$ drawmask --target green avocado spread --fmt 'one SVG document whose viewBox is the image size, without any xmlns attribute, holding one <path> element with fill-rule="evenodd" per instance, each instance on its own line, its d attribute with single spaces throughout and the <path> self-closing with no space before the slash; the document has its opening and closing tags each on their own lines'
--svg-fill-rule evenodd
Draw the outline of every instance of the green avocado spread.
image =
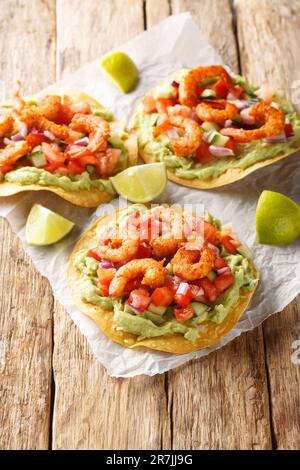
<svg viewBox="0 0 300 470">
<path fill-rule="evenodd" d="M 186 179 L 192 179 L 196 178 L 206 180 L 217 177 L 224 173 L 229 169 L 245 169 L 257 163 L 280 155 L 284 153 L 291 153 L 300 146 L 300 121 L 293 106 L 281 97 L 276 94 L 273 100 L 285 114 L 287 118 L 293 127 L 294 136 L 288 138 L 286 142 L 282 143 L 267 143 L 262 140 L 253 141 L 247 144 L 238 144 L 236 155 L 231 157 L 220 157 L 210 162 L 203 164 L 196 162 L 194 158 L 176 156 L 172 150 L 170 140 L 164 133 L 157 138 L 153 139 L 153 130 L 156 125 L 159 115 L 156 113 L 149 114 L 145 113 L 143 104 L 139 105 L 131 121 L 131 126 L 135 131 L 137 135 L 140 147 L 153 156 L 157 162 L 164 162 L 169 170 L 175 173 L 176 176 Z M 258 101 L 255 91 L 258 87 L 248 83 L 243 77 L 235 76 L 234 79 L 235 84 L 243 86 L 246 92 L 246 96 L 250 106 L 253 98 Z M 154 98 L 162 97 L 171 98 L 175 88 L 165 83 L 153 89 L 151 93 Z M 178 83 L 187 70 L 179 71 L 179 75 L 174 78 Z"/>
<path fill-rule="evenodd" d="M 219 299 L 219 303 L 211 306 L 202 304 L 200 313 L 195 307 L 196 315 L 192 318 L 183 323 L 176 320 L 173 313 L 174 307 L 169 306 L 163 314 L 148 310 L 138 314 L 121 298 L 115 299 L 101 296 L 97 287 L 98 280 L 97 275 L 98 263 L 95 259 L 88 257 L 86 248 L 77 252 L 74 263 L 80 274 L 76 287 L 80 295 L 82 301 L 96 305 L 106 310 L 112 311 L 114 315 L 113 319 L 115 328 L 131 333 L 137 336 L 139 340 L 152 337 L 160 336 L 171 333 L 180 333 L 187 339 L 194 342 L 198 336 L 198 332 L 204 322 L 222 323 L 231 310 L 237 302 L 242 292 L 248 292 L 253 290 L 257 283 L 252 266 L 248 258 L 248 251 L 245 247 L 241 247 L 235 255 L 229 254 L 224 251 L 222 255 L 229 265 L 234 276 L 235 280 L 234 284 L 226 290 L 223 296 Z M 91 247 L 96 245 L 97 239 L 89 241 Z"/>
</svg>

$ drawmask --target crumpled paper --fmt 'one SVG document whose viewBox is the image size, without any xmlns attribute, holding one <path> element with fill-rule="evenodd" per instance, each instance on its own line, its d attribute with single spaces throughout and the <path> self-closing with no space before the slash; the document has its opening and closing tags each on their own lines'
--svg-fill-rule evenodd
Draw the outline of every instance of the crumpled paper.
<svg viewBox="0 0 300 470">
<path fill-rule="evenodd" d="M 95 210 L 76 207 L 53 194 L 45 192 L 21 194 L 0 200 L 0 215 L 6 217 L 22 241 L 26 252 L 30 255 L 36 268 L 49 279 L 55 296 L 64 306 L 81 331 L 86 336 L 97 359 L 104 365 L 111 376 L 120 377 L 131 377 L 141 374 L 154 375 L 179 366 L 194 358 L 199 358 L 223 346 L 244 332 L 256 327 L 270 315 L 281 310 L 296 297 L 300 290 L 300 239 L 286 247 L 270 247 L 258 245 L 255 240 L 255 210 L 258 197 L 264 188 L 282 192 L 300 203 L 300 169 L 299 154 L 295 154 L 276 164 L 266 167 L 236 183 L 216 190 L 204 191 L 188 189 L 169 182 L 161 201 L 184 204 L 201 204 L 224 223 L 231 222 L 239 238 L 249 246 L 260 273 L 260 284 L 248 309 L 232 331 L 214 347 L 190 354 L 178 356 L 147 350 L 132 350 L 124 348 L 106 338 L 94 322 L 76 309 L 71 299 L 67 285 L 66 267 L 75 242 L 94 221 L 109 210 L 119 207 L 121 201 L 117 199 L 106 205 L 100 206 Z M 196 26 L 187 12 L 170 17 L 118 48 L 129 54 L 140 69 L 141 80 L 136 90 L 127 96 L 111 85 L 100 69 L 98 60 L 88 64 L 70 76 L 48 88 L 40 93 L 79 89 L 93 96 L 112 111 L 123 122 L 127 121 L 138 99 L 150 88 L 174 71 L 183 66 L 222 63 L 221 59 Z M 73 220 L 77 225 L 69 236 L 53 246 L 41 248 L 27 246 L 25 240 L 25 222 L 30 209 L 35 201 Z M 160 48 L 153 48 L 153 44 L 160 44 Z M 160 40 L 168 37 L 167 41 Z"/>
</svg>

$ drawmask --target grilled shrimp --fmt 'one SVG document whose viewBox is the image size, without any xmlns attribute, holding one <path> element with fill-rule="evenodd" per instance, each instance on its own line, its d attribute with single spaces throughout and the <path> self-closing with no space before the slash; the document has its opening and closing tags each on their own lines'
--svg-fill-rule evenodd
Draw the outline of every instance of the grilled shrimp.
<svg viewBox="0 0 300 470">
<path fill-rule="evenodd" d="M 193 119 L 195 118 L 195 114 L 193 110 L 187 106 L 176 104 L 175 106 L 171 106 L 167 108 L 168 116 L 181 116 L 187 118 Z"/>
<path fill-rule="evenodd" d="M 141 284 L 154 288 L 161 286 L 164 284 L 167 273 L 167 269 L 163 265 L 163 261 L 159 262 L 150 258 L 145 258 L 141 259 L 136 259 L 129 262 L 119 268 L 109 286 L 109 296 L 118 297 L 122 296 L 126 289 L 127 282 L 137 279 L 141 279 Z"/>
<path fill-rule="evenodd" d="M 136 238 L 121 239 L 115 238 L 113 239 L 105 240 L 101 240 L 98 246 L 97 251 L 100 257 L 106 260 L 117 263 L 125 261 L 135 257 L 138 251 L 139 247 L 139 240 Z"/>
<path fill-rule="evenodd" d="M 209 272 L 214 268 L 214 263 L 216 255 L 214 250 L 206 247 L 200 250 L 191 250 L 181 247 L 176 253 L 174 257 L 171 261 L 173 269 L 174 274 L 179 277 L 188 281 L 194 281 L 201 278 L 206 277 Z"/>
<path fill-rule="evenodd" d="M 0 150 L 0 168 L 1 174 L 11 170 L 15 162 L 20 158 L 31 152 L 31 148 L 29 144 L 25 141 L 21 141 L 7 146 L 3 149 Z M 3 171 L 5 167 L 6 171 Z"/>
<path fill-rule="evenodd" d="M 110 127 L 107 121 L 100 116 L 92 115 L 84 115 L 78 113 L 74 115 L 70 124 L 71 129 L 89 134 L 89 143 L 85 149 L 86 153 L 93 153 L 105 150 L 107 141 L 110 135 Z"/>
<path fill-rule="evenodd" d="M 202 137 L 202 133 L 199 124 L 192 119 L 186 118 L 180 115 L 176 115 L 168 118 L 161 124 L 154 129 L 153 134 L 155 138 L 169 129 L 174 127 L 183 130 L 185 134 L 183 136 L 171 138 L 171 144 L 174 150 L 175 154 L 182 156 L 190 156 L 194 154 L 201 143 Z"/>
<path fill-rule="evenodd" d="M 204 101 L 197 105 L 196 109 L 196 113 L 199 118 L 203 121 L 208 121 L 223 124 L 227 119 L 231 119 L 238 114 L 238 108 L 233 104 L 225 100 L 210 100 L 208 101 Z"/>
<path fill-rule="evenodd" d="M 152 247 L 154 256 L 160 258 L 172 256 L 177 250 L 180 245 L 184 240 L 183 225 L 183 219 L 182 215 L 172 208 L 168 208 L 162 206 L 152 209 L 151 214 L 152 220 L 152 224 L 159 221 L 159 226 L 163 224 L 167 225 L 167 233 L 158 236 L 154 232 L 150 241 L 150 246 Z"/>
<path fill-rule="evenodd" d="M 229 90 L 233 88 L 233 84 L 232 79 L 226 70 L 222 66 L 214 65 L 209 66 L 203 66 L 190 70 L 186 76 L 181 80 L 179 88 L 179 102 L 183 105 L 189 106 L 191 107 L 196 106 L 199 102 L 198 93 L 198 89 L 201 84 L 203 80 L 216 77 L 220 77 L 224 81 L 227 86 Z"/>
<path fill-rule="evenodd" d="M 283 112 L 263 102 L 258 102 L 253 106 L 249 112 L 249 115 L 253 116 L 256 121 L 264 123 L 260 128 L 250 130 L 234 128 L 225 128 L 220 131 L 223 135 L 231 137 L 236 141 L 242 143 L 246 143 L 255 140 L 272 137 L 283 131 L 285 122 L 285 116 Z"/>
<path fill-rule="evenodd" d="M 4 115 L 0 116 L 0 138 L 4 137 L 6 135 L 11 133 L 13 129 L 14 120 L 11 116 L 7 115 Z"/>
</svg>

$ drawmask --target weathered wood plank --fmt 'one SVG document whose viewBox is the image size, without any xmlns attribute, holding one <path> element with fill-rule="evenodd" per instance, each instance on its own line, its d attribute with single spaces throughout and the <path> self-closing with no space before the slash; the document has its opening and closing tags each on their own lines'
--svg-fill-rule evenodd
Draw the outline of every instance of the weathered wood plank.
<svg viewBox="0 0 300 470">
<path fill-rule="evenodd" d="M 48 282 L 37 273 L 17 238 L 12 232 L 7 222 L 1 219 L 0 224 L 1 238 L 0 295 L 0 336 L 0 372 L 1 376 L 0 399 L 1 403 L 0 414 L 0 449 L 48 449 L 50 417 L 52 334 L 52 315 L 53 299 Z M 1 79 L 3 83 L 3 97 L 11 95 L 15 80 L 20 79 L 24 82 L 24 92 L 33 92 L 53 81 L 55 76 L 55 3 L 51 0 L 41 2 L 37 0 L 19 1 L 7 0 L 0 10 L 0 45 Z M 38 57 L 44 57 L 42 65 Z"/>
<path fill-rule="evenodd" d="M 202 360 L 197 361 L 177 370 L 169 372 L 169 402 L 173 411 L 171 418 L 174 432 L 172 437 L 173 449 L 271 449 L 271 439 L 269 418 L 267 380 L 264 364 L 264 355 L 262 331 L 261 327 L 242 336 L 222 349 Z M 238 60 L 229 1 L 224 0 L 206 1 L 172 0 L 173 12 L 190 10 L 199 25 L 228 64 L 236 71 Z"/>
<path fill-rule="evenodd" d="M 56 388 L 55 397 L 53 433 L 53 449 L 119 449 L 138 448 L 159 449 L 162 445 L 169 447 L 169 435 L 166 399 L 164 389 L 164 377 L 160 376 L 153 378 L 141 377 L 130 380 L 109 378 L 105 370 L 93 356 L 85 339 L 61 307 L 57 305 L 55 311 L 54 348 L 53 366 Z M 143 14 L 142 1 L 121 0 L 112 2 L 88 0 L 84 2 L 64 1 L 57 2 L 58 14 L 57 34 L 58 40 L 58 57 L 67 57 L 68 65 L 65 60 L 60 60 L 59 76 L 66 65 L 72 69 L 99 55 L 99 48 L 102 44 L 101 53 L 143 30 Z M 88 34 L 81 34 L 78 41 L 76 25 L 82 21 Z M 62 18 L 68 18 L 68 35 L 63 32 L 65 23 Z M 113 21 L 115 28 L 110 27 Z"/>
<path fill-rule="evenodd" d="M 159 21 L 161 21 L 170 15 L 170 4 L 169 0 L 146 0 L 146 16 L 147 28 L 149 28 Z"/>
<path fill-rule="evenodd" d="M 188 11 L 191 13 L 196 23 L 219 53 L 223 59 L 234 71 L 238 71 L 238 58 L 236 50 L 236 41 L 233 26 L 233 20 L 231 12 L 231 4 L 230 0 L 171 0 L 172 14 Z"/>
<path fill-rule="evenodd" d="M 300 76 L 300 67 L 298 47 L 296 39 L 300 33 L 300 15 L 299 2 L 295 0 L 250 0 L 237 3 L 238 30 L 241 53 L 242 70 L 256 83 L 268 81 L 281 90 L 289 97 L 293 97 L 293 80 L 297 80 Z M 283 312 L 269 318 L 263 325 L 265 340 L 267 365 L 269 374 L 274 444 L 281 449 L 298 449 L 300 445 L 300 404 L 299 400 L 300 380 L 300 366 L 291 362 L 292 342 L 300 338 L 300 297 L 288 306 Z"/>
</svg>

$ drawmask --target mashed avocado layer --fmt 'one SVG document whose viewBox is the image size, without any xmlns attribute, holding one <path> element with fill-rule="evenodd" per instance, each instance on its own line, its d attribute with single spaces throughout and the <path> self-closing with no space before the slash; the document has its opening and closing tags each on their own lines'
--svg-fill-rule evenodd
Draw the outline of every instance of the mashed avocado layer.
<svg viewBox="0 0 300 470">
<path fill-rule="evenodd" d="M 42 169 L 31 167 L 23 167 L 18 169 L 11 171 L 5 175 L 4 180 L 14 184 L 28 185 L 37 184 L 43 186 L 55 186 L 63 189 L 72 191 L 89 190 L 95 188 L 99 189 L 101 191 L 105 191 L 110 194 L 116 194 L 110 181 L 111 180 L 99 179 L 91 179 L 89 173 L 86 171 L 80 175 L 64 176 L 56 175 Z"/>
<path fill-rule="evenodd" d="M 173 307 L 169 307 L 163 315 L 150 311 L 146 311 L 141 314 L 137 314 L 128 304 L 120 299 L 114 299 L 101 296 L 97 287 L 97 274 L 98 262 L 92 258 L 87 257 L 87 250 L 82 250 L 78 252 L 75 258 L 75 266 L 80 272 L 80 277 L 76 286 L 80 293 L 82 301 L 96 305 L 106 310 L 114 311 L 114 321 L 115 327 L 130 333 L 137 335 L 140 340 L 146 338 L 160 336 L 171 333 L 179 333 L 183 334 L 185 338 L 191 341 L 195 341 L 198 336 L 198 328 L 203 322 L 208 321 L 216 323 L 222 323 L 231 310 L 235 305 L 239 298 L 241 289 L 248 291 L 252 291 L 255 287 L 257 282 L 255 278 L 251 264 L 241 249 L 241 252 L 234 255 L 224 253 L 224 256 L 230 267 L 235 278 L 234 284 L 228 289 L 220 300 L 219 304 L 207 308 L 198 315 L 189 320 L 184 323 L 177 322 L 173 314 Z M 95 246 L 97 240 L 91 240 L 91 246 Z"/>
<path fill-rule="evenodd" d="M 169 170 L 175 173 L 176 176 L 185 179 L 192 179 L 196 178 L 205 180 L 217 177 L 229 170 L 234 168 L 245 169 L 253 165 L 258 162 L 273 158 L 279 155 L 293 150 L 300 146 L 300 121 L 292 105 L 279 96 L 275 96 L 273 101 L 277 103 L 285 114 L 293 126 L 295 136 L 288 139 L 286 143 L 269 144 L 262 141 L 253 141 L 248 144 L 239 144 L 237 148 L 237 155 L 233 157 L 221 157 L 216 159 L 211 162 L 204 164 L 197 163 L 193 158 L 179 157 L 174 154 L 171 148 L 170 141 L 166 135 L 162 135 L 156 139 L 153 138 L 153 130 L 156 124 L 159 115 L 155 113 L 151 114 L 145 114 L 143 104 L 139 105 L 132 119 L 131 126 L 136 132 L 140 146 L 153 155 L 157 161 L 164 162 Z M 174 87 L 164 84 L 155 88 L 152 93 L 155 98 L 160 97 L 170 98 L 174 92 Z M 243 85 L 247 93 L 252 94 L 258 87 L 249 83 L 242 77 L 236 76 L 234 80 L 236 84 Z M 179 76 L 174 79 L 179 81 L 186 70 L 179 71 Z"/>
</svg>

